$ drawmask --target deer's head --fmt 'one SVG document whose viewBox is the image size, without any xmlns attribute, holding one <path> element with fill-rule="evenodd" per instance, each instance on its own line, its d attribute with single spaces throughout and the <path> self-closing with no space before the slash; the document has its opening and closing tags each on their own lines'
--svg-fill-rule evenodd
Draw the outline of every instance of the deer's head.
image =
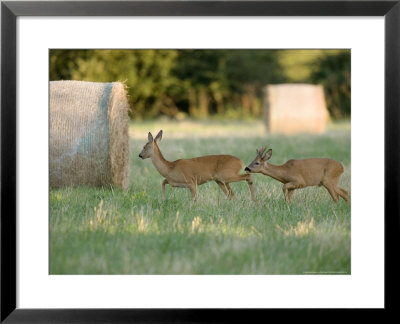
<svg viewBox="0 0 400 324">
<path fill-rule="evenodd" d="M 155 138 L 154 140 L 153 137 L 151 133 L 149 131 L 148 136 L 148 141 L 143 148 L 139 156 L 142 159 L 151 158 L 153 154 L 154 148 L 154 144 L 161 140 L 163 131 L 161 129 Z"/>
<path fill-rule="evenodd" d="M 255 159 L 245 168 L 245 171 L 253 173 L 257 173 L 261 172 L 261 171 L 265 165 L 266 162 L 271 158 L 272 154 L 272 149 L 269 149 L 266 153 L 266 148 L 262 148 L 260 149 L 256 149 L 257 155 Z"/>
</svg>

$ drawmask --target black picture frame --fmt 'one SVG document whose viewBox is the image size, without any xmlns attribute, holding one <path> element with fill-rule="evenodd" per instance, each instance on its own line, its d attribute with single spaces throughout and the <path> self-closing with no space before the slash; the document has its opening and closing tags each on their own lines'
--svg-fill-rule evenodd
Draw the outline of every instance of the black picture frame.
<svg viewBox="0 0 400 324">
<path fill-rule="evenodd" d="M 0 321 L 6 323 L 85 323 L 92 322 L 111 323 L 152 322 L 237 322 L 243 314 L 247 319 L 265 318 L 265 312 L 275 312 L 279 310 L 257 309 L 250 310 L 238 309 L 216 309 L 210 310 L 186 309 L 16 309 L 17 294 L 16 289 L 16 218 L 17 206 L 16 195 L 17 189 L 16 176 L 16 136 L 17 132 L 16 119 L 16 19 L 20 16 L 384 16 L 385 22 L 385 198 L 384 206 L 385 211 L 385 312 L 397 309 L 396 298 L 399 280 L 398 270 L 391 265 L 398 256 L 400 224 L 399 217 L 399 161 L 400 149 L 399 145 L 400 57 L 400 0 L 392 1 L 259 1 L 85 1 L 62 2 L 58 1 L 5 1 L 1 3 L 1 314 Z M 367 199 L 373 199 L 373 188 L 371 188 L 371 196 Z M 381 316 L 383 310 L 377 310 Z"/>
</svg>

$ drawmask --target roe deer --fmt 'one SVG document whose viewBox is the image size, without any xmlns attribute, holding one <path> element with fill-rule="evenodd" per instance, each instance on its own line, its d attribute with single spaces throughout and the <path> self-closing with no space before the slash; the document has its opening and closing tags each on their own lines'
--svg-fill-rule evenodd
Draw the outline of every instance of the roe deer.
<svg viewBox="0 0 400 324">
<path fill-rule="evenodd" d="M 199 157 L 188 159 L 181 159 L 171 162 L 166 160 L 163 156 L 159 148 L 158 143 L 162 137 L 162 129 L 157 135 L 154 140 L 152 134 L 148 132 L 148 140 L 139 156 L 141 159 L 151 158 L 152 162 L 159 173 L 165 178 L 162 183 L 162 200 L 165 201 L 165 185 L 168 184 L 174 187 L 180 187 L 190 189 L 193 201 L 197 198 L 197 186 L 210 181 L 215 181 L 228 198 L 232 198 L 234 195 L 229 183 L 246 180 L 249 186 L 252 200 L 255 201 L 252 179 L 249 173 L 240 175 L 239 172 L 243 168 L 243 164 L 241 160 L 231 155 L 212 155 Z"/>
<path fill-rule="evenodd" d="M 310 186 L 324 186 L 328 191 L 335 202 L 339 202 L 339 196 L 348 202 L 348 192 L 338 186 L 339 179 L 344 170 L 342 164 L 332 159 L 326 158 L 312 158 L 300 160 L 290 160 L 282 165 L 273 165 L 267 162 L 272 157 L 272 149 L 270 149 L 264 154 L 266 148 L 256 149 L 257 154 L 256 158 L 244 170 L 253 173 L 261 173 L 271 177 L 283 183 L 283 192 L 287 203 L 290 203 L 294 190 Z"/>
</svg>

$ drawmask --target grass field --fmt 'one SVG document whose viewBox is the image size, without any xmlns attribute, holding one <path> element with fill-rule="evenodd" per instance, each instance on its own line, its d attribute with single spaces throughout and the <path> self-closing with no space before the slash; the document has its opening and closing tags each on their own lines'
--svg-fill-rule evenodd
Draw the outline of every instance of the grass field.
<svg viewBox="0 0 400 324">
<path fill-rule="evenodd" d="M 291 158 L 329 157 L 340 161 L 346 168 L 339 185 L 350 192 L 350 123 L 332 124 L 324 135 L 302 135 L 290 136 L 266 134 L 262 123 L 258 121 L 234 122 L 186 122 L 147 121 L 131 123 L 131 177 L 129 190 L 125 191 L 108 188 L 92 188 L 84 187 L 50 190 L 50 274 L 302 274 L 327 273 L 350 274 L 350 264 L 351 204 L 342 200 L 336 205 L 323 187 L 314 187 L 295 191 L 291 205 L 285 203 L 281 189 L 282 184 L 268 177 L 257 174 L 253 175 L 257 201 L 252 203 L 246 181 L 231 184 L 237 198 L 229 201 L 214 181 L 198 187 L 198 201 L 193 203 L 188 189 L 166 187 L 166 202 L 161 202 L 161 183 L 163 179 L 157 172 L 150 159 L 140 160 L 138 155 L 146 141 L 148 130 L 155 135 L 162 128 L 164 132 L 160 147 L 167 160 L 211 154 L 232 154 L 242 159 L 245 165 L 254 160 L 256 148 L 266 145 L 274 150 L 270 163 L 280 164 Z"/>
</svg>

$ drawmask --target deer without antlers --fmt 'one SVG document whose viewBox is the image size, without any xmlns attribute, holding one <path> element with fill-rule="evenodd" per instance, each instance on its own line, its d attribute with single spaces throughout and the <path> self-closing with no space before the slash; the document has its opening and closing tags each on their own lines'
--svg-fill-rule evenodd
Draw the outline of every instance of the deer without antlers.
<svg viewBox="0 0 400 324">
<path fill-rule="evenodd" d="M 215 181 L 228 198 L 232 198 L 234 195 L 229 183 L 240 181 L 247 181 L 250 191 L 252 199 L 255 200 L 252 179 L 250 174 L 238 174 L 243 167 L 243 164 L 241 160 L 231 155 L 212 155 L 199 157 L 188 159 L 181 159 L 171 162 L 166 160 L 163 156 L 159 148 L 158 143 L 162 137 L 162 129 L 154 139 L 150 131 L 148 134 L 148 140 L 139 156 L 141 159 L 151 158 L 153 164 L 159 173 L 165 178 L 162 182 L 162 200 L 165 201 L 165 185 L 168 184 L 174 187 L 181 187 L 190 189 L 193 201 L 197 198 L 197 186 L 210 181 Z"/>
<path fill-rule="evenodd" d="M 344 170 L 342 164 L 332 159 L 326 158 L 314 158 L 299 160 L 290 160 L 282 165 L 273 165 L 267 162 L 272 157 L 272 149 L 270 149 L 264 154 L 266 147 L 256 151 L 257 156 L 244 170 L 253 173 L 261 173 L 271 177 L 283 183 L 283 192 L 287 203 L 290 203 L 294 190 L 310 186 L 324 186 L 328 191 L 335 202 L 339 202 L 339 196 L 348 202 L 348 192 L 338 186 L 339 179 Z"/>
</svg>

